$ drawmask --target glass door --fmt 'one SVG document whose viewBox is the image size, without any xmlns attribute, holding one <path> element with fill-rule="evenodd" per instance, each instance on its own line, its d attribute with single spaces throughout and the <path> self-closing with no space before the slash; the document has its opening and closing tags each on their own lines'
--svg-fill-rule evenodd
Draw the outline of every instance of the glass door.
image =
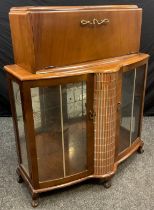
<svg viewBox="0 0 154 210">
<path fill-rule="evenodd" d="M 63 178 L 81 173 L 89 170 L 88 161 L 88 147 L 90 139 L 89 140 L 87 135 L 88 127 L 88 119 L 87 114 L 88 110 L 87 105 L 91 99 L 87 97 L 87 81 L 83 81 L 79 82 L 75 82 L 53 86 L 47 87 L 41 87 L 31 88 L 32 106 L 33 110 L 35 133 L 37 152 L 38 169 L 39 177 L 39 182 L 58 179 Z"/>
<path fill-rule="evenodd" d="M 86 106 L 87 100 L 86 87 L 86 83 L 84 80 L 83 82 L 77 83 L 67 84 L 62 86 L 62 96 L 63 128 L 64 142 L 65 164 L 65 175 L 67 176 L 82 172 L 86 170 L 87 168 L 87 135 L 86 114 Z"/>
<path fill-rule="evenodd" d="M 121 114 L 120 127 L 119 152 L 123 151 L 124 150 L 128 147 L 130 146 L 130 142 L 131 132 L 130 134 L 131 126 L 131 117 L 132 113 L 133 97 L 134 81 L 134 77 L 135 73 L 134 70 L 130 70 L 132 71 L 125 72 L 123 73 L 122 80 L 122 91 L 121 108 Z"/>
<path fill-rule="evenodd" d="M 119 153 L 120 153 L 132 145 L 132 144 L 140 135 L 140 123 L 142 107 L 143 93 L 144 93 L 145 73 L 146 65 L 145 65 L 129 71 L 123 72 L 122 81 L 122 90 L 121 109 L 121 113 L 120 130 L 119 149 Z"/>
</svg>

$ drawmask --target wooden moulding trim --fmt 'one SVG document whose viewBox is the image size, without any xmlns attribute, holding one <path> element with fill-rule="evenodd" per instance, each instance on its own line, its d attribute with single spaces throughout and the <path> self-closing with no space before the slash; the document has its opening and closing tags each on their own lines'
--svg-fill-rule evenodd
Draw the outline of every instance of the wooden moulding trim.
<svg viewBox="0 0 154 210">
<path fill-rule="evenodd" d="M 76 180 L 75 180 L 65 183 L 50 187 L 45 187 L 41 189 L 34 189 L 32 185 L 26 175 L 24 171 L 20 165 L 17 169 L 18 176 L 19 175 L 21 175 L 23 179 L 28 186 L 29 189 L 32 194 L 35 193 L 39 193 L 48 191 L 61 188 L 68 186 L 70 186 L 74 184 L 76 184 L 80 182 L 84 181 L 90 178 L 90 176 L 83 177 Z"/>
<path fill-rule="evenodd" d="M 149 56 L 149 55 L 141 53 L 137 53 L 135 54 L 125 55 L 123 56 L 111 58 L 100 60 L 90 61 L 78 64 L 66 66 L 59 67 L 55 67 L 51 69 L 43 69 L 36 72 L 36 74 L 41 75 L 39 74 L 57 73 L 65 73 L 67 72 L 71 74 L 71 73 L 75 73 L 77 72 L 81 73 L 85 71 L 89 71 L 89 73 L 101 73 L 104 71 L 105 73 L 108 72 L 110 73 L 119 71 L 119 69 L 123 66 L 129 67 L 131 65 L 135 63 L 137 63 L 144 62 Z"/>
<path fill-rule="evenodd" d="M 92 175 L 88 177 L 91 178 L 96 178 L 103 179 L 112 178 L 110 177 L 114 176 L 115 173 L 117 169 L 117 165 L 115 164 L 114 163 L 114 167 L 112 171 L 106 174 L 102 175 Z"/>
<path fill-rule="evenodd" d="M 92 172 L 87 170 L 79 173 L 64 177 L 58 179 L 43 181 L 45 182 L 39 182 L 39 188 L 41 189 L 48 188 L 49 186 L 51 187 L 62 186 L 66 184 L 70 184 L 69 183 L 71 184 L 73 181 L 73 183 L 83 178 L 89 177 L 92 173 Z"/>
<path fill-rule="evenodd" d="M 17 169 L 17 175 L 18 173 L 20 176 L 20 172 L 19 174 L 18 172 L 21 170 L 24 175 L 29 181 L 31 184 L 31 180 L 25 169 L 21 163 Z"/>
<path fill-rule="evenodd" d="M 139 65 L 146 62 L 149 56 L 150 55 L 140 53 L 136 54 L 118 57 L 110 59 L 107 59 L 89 62 L 75 65 L 60 67 L 55 68 L 47 70 L 45 69 L 40 71 L 45 73 L 33 74 L 27 71 L 21 67 L 15 64 L 13 65 L 9 65 L 4 67 L 7 72 L 8 73 L 19 79 L 21 81 L 27 81 L 45 79 L 50 79 L 54 78 L 67 77 L 91 73 L 110 73 L 119 71 L 122 66 L 124 71 L 125 71 L 129 68 L 134 65 Z"/>
<path fill-rule="evenodd" d="M 143 142 L 140 138 L 137 138 L 131 146 L 119 154 L 118 157 L 117 164 L 119 164 L 130 156 L 141 146 L 143 146 L 144 143 Z"/>
<path fill-rule="evenodd" d="M 134 63 L 128 64 L 124 65 L 126 64 L 123 65 L 123 71 L 125 71 L 123 72 L 130 71 L 130 69 L 134 69 L 139 67 L 147 63 L 147 59 L 149 58 L 145 58 L 145 59 L 138 61 Z M 148 57 L 149 57 L 149 56 L 148 55 Z"/>
<path fill-rule="evenodd" d="M 28 186 L 29 191 L 30 189 L 31 195 L 33 193 L 34 189 L 30 181 L 30 179 L 26 173 L 25 172 L 21 165 L 19 166 L 18 166 L 17 170 L 16 170 L 18 175 L 22 175 L 21 176 L 25 182 Z"/>
<path fill-rule="evenodd" d="M 77 180 L 72 181 L 70 182 L 55 186 L 49 187 L 44 188 L 36 190 L 33 190 L 34 193 L 39 193 L 48 191 L 56 189 L 58 189 L 73 185 L 74 184 L 76 184 L 86 180 L 90 178 L 88 175 L 87 177 L 81 178 Z"/>
<path fill-rule="evenodd" d="M 97 10 L 101 9 L 105 10 L 110 9 L 136 9 L 140 8 L 136 5 L 99 5 L 97 6 L 41 6 L 43 7 L 39 6 L 32 6 L 16 7 L 12 7 L 10 10 L 10 12 L 23 11 L 63 11 L 80 10 L 95 10 L 93 9 Z"/>
<path fill-rule="evenodd" d="M 24 15 L 35 14 L 35 13 L 37 14 L 46 12 L 51 13 L 63 13 L 67 14 L 65 13 L 86 12 L 112 12 L 127 11 L 125 12 L 130 11 L 142 11 L 142 8 L 135 7 L 130 8 L 124 7 L 126 8 L 119 7 L 115 8 L 117 7 L 109 8 L 103 8 L 99 7 L 101 8 L 95 8 L 91 9 L 87 8 L 86 10 L 86 8 L 80 9 L 71 8 L 65 9 L 54 9 L 56 8 L 50 9 L 46 9 L 46 11 L 43 7 L 43 9 L 37 9 L 39 8 L 33 9 L 24 9 L 18 10 L 20 9 L 14 9 L 12 8 L 9 13 L 9 15 Z"/>
</svg>

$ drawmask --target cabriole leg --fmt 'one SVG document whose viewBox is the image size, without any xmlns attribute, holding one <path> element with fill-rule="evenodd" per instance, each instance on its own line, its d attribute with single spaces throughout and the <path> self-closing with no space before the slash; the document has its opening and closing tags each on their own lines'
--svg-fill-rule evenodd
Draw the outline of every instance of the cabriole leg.
<svg viewBox="0 0 154 210">
<path fill-rule="evenodd" d="M 139 154 L 145 153 L 144 152 L 143 146 L 140 146 L 137 151 Z"/>
<path fill-rule="evenodd" d="M 23 177 L 22 179 L 21 175 L 18 175 L 17 180 L 18 183 L 22 183 L 23 181 Z"/>
<path fill-rule="evenodd" d="M 18 167 L 16 171 L 17 175 L 17 181 L 18 183 L 22 183 L 23 181 L 22 175 L 21 177 Z"/>
<path fill-rule="evenodd" d="M 103 182 L 103 186 L 107 189 L 110 188 L 112 183 L 111 184 L 111 179 L 110 179 L 108 180 L 107 180 Z"/>
<path fill-rule="evenodd" d="M 34 208 L 38 206 L 39 202 L 39 194 L 37 193 L 33 193 L 32 196 L 32 201 L 31 204 L 33 208 L 34 206 Z"/>
</svg>

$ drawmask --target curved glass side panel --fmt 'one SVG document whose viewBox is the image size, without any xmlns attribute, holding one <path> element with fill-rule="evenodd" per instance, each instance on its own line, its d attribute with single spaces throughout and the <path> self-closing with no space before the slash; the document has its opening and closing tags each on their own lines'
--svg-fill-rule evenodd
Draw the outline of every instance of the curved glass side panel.
<svg viewBox="0 0 154 210">
<path fill-rule="evenodd" d="M 134 74 L 135 76 L 134 70 L 131 70 L 123 73 L 122 84 L 122 95 L 121 112 L 121 118 L 120 131 L 119 148 L 119 152 L 121 152 L 126 149 L 126 148 L 130 146 L 131 124 L 132 106 L 133 99 L 134 81 Z"/>
<path fill-rule="evenodd" d="M 145 65 L 136 69 L 136 78 L 135 82 L 134 99 L 134 104 L 133 109 L 132 124 L 131 139 L 131 143 L 132 143 L 139 137 L 140 133 L 139 134 L 140 126 L 141 110 L 142 106 L 142 102 L 144 87 L 145 70 L 146 66 Z"/>
<path fill-rule="evenodd" d="M 24 124 L 22 108 L 21 100 L 20 91 L 19 85 L 15 82 L 12 82 L 13 91 L 14 95 L 14 100 L 15 104 L 16 114 L 18 130 L 19 137 L 19 141 L 21 156 L 22 163 L 21 163 L 27 174 L 29 174 L 28 164 L 27 153 L 26 140 L 25 135 Z"/>
</svg>

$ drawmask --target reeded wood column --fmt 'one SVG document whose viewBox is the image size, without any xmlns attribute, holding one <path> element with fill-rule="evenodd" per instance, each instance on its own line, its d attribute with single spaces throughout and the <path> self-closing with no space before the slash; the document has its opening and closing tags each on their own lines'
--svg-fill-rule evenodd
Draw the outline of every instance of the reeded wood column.
<svg viewBox="0 0 154 210">
<path fill-rule="evenodd" d="M 96 75 L 95 73 L 94 84 L 94 109 L 96 113 L 96 116 L 94 124 L 94 133 L 95 137 L 94 150 L 94 175 L 104 175 L 113 171 L 115 153 L 116 131 L 116 125 L 117 103 L 117 85 L 118 73 L 97 73 Z"/>
</svg>

